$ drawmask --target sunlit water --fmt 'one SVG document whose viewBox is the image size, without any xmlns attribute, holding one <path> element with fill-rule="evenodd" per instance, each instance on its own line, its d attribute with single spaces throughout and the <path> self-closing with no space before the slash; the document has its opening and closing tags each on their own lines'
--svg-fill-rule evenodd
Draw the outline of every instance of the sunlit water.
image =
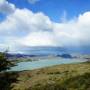
<svg viewBox="0 0 90 90">
<path fill-rule="evenodd" d="M 64 64 L 74 63 L 85 62 L 85 60 L 75 59 L 67 59 L 55 58 L 57 59 L 53 58 L 55 59 L 47 59 L 35 61 L 29 62 L 21 62 L 17 64 L 17 66 L 12 67 L 10 71 L 18 71 L 27 70 L 31 70 L 45 67 L 57 65 Z"/>
</svg>

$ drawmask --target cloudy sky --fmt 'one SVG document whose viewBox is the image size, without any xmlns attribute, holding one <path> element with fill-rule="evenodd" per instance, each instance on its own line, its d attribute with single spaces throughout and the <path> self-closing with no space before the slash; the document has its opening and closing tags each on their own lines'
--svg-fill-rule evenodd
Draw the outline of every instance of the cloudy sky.
<svg viewBox="0 0 90 90">
<path fill-rule="evenodd" d="M 19 47 L 20 48 L 36 46 L 49 46 L 70 47 L 79 47 L 77 48 L 85 47 L 83 48 L 88 47 L 89 52 L 90 50 L 89 51 L 90 43 L 90 0 L 0 0 L 0 50 L 4 50 L 9 47 L 10 51 L 13 52 L 20 51 Z"/>
</svg>

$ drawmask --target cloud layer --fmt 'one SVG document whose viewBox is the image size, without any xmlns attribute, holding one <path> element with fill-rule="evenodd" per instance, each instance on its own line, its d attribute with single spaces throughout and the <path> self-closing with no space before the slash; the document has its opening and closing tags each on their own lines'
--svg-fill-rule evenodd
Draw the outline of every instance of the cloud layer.
<svg viewBox="0 0 90 90">
<path fill-rule="evenodd" d="M 21 9 L 17 8 L 12 4 L 4 0 L 1 2 L 0 3 L 0 12 L 4 13 L 5 14 L 9 14 L 4 21 L 0 22 L 0 46 L 3 48 L 10 47 L 11 51 L 15 51 L 17 48 L 17 47 L 21 45 L 22 46 L 55 46 L 68 47 L 73 46 L 79 47 L 86 46 L 90 46 L 90 27 L 90 11 L 86 12 L 82 14 L 78 15 L 78 17 L 68 21 L 66 19 L 66 22 L 57 23 L 53 21 L 51 21 L 49 17 L 43 13 L 42 12 L 34 13 L 30 10 L 26 9 L 27 8 Z"/>
</svg>

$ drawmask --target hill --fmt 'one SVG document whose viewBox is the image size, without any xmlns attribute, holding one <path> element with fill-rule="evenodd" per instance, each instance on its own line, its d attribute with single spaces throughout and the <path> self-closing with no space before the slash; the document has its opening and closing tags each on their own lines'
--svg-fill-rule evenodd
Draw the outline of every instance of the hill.
<svg viewBox="0 0 90 90">
<path fill-rule="evenodd" d="M 1 83 L 0 88 L 2 88 L 1 85 L 3 86 L 3 89 L 0 90 L 90 90 L 90 62 L 85 62 L 87 63 L 71 64 L 63 65 L 59 65 L 51 67 L 43 68 L 35 70 L 30 71 L 14 72 L 10 72 L 5 74 L 3 74 L 7 76 L 6 81 L 3 81 L 3 83 Z M 1 78 L 0 80 L 6 80 Z"/>
</svg>

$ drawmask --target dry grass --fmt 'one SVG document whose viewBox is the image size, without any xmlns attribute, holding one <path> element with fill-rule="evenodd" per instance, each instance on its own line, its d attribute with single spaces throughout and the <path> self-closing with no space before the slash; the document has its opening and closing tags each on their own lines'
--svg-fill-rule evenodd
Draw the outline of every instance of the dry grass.
<svg viewBox="0 0 90 90">
<path fill-rule="evenodd" d="M 75 64 L 61 65 L 45 68 L 29 71 L 27 71 L 19 72 L 17 80 L 19 81 L 16 83 L 11 84 L 12 86 L 13 84 L 13 86 L 12 90 L 90 90 L 90 63 L 83 63 L 79 64 Z"/>
</svg>

